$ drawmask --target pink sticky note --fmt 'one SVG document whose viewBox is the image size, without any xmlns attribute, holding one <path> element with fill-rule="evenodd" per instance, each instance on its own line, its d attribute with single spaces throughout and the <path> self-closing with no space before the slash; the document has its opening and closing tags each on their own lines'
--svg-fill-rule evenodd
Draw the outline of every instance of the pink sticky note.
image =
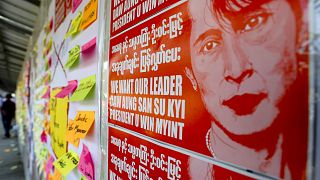
<svg viewBox="0 0 320 180">
<path fill-rule="evenodd" d="M 50 156 L 46 164 L 45 170 L 48 175 L 53 168 L 53 165 L 54 159 L 51 155 L 48 156 Z"/>
<path fill-rule="evenodd" d="M 48 87 L 46 93 L 41 97 L 44 99 L 50 98 L 50 87 Z"/>
<path fill-rule="evenodd" d="M 81 4 L 82 0 L 73 0 L 72 5 L 72 13 L 74 13 L 79 6 Z"/>
<path fill-rule="evenodd" d="M 81 52 L 84 53 L 89 52 L 89 50 L 95 47 L 96 43 L 96 37 L 94 38 L 88 42 L 83 45 L 82 44 L 81 50 L 82 48 Z"/>
<path fill-rule="evenodd" d="M 94 180 L 94 164 L 92 160 L 91 154 L 90 154 L 89 150 L 85 144 L 83 144 L 83 149 L 81 154 L 80 159 L 78 166 L 78 170 L 89 180 Z"/>
<path fill-rule="evenodd" d="M 67 86 L 62 89 L 61 92 L 60 92 L 55 96 L 58 98 L 63 98 L 70 94 L 71 93 L 73 93 L 77 87 L 78 82 L 76 81 L 78 80 L 71 80 L 73 81 L 69 81 Z"/>
<path fill-rule="evenodd" d="M 41 142 L 46 143 L 47 143 L 47 136 L 45 132 L 46 131 L 42 131 L 41 135 L 40 139 L 41 137 Z"/>
</svg>

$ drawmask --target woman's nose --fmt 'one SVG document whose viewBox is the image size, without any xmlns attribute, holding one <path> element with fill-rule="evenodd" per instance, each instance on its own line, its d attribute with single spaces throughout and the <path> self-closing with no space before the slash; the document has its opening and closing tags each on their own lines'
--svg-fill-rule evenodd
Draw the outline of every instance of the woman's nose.
<svg viewBox="0 0 320 180">
<path fill-rule="evenodd" d="M 239 84 L 243 82 L 246 79 L 251 77 L 254 71 L 253 72 L 252 66 L 250 62 L 248 57 L 242 49 L 244 47 L 240 47 L 240 45 L 238 41 L 233 41 L 230 43 L 225 43 L 224 59 L 225 67 L 224 72 L 224 76 L 225 80 L 231 83 L 235 83 Z"/>
</svg>

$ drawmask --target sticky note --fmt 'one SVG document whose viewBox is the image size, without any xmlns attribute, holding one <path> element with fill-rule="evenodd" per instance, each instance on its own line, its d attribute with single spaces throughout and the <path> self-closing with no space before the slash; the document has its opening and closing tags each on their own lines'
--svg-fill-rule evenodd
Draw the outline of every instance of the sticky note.
<svg viewBox="0 0 320 180">
<path fill-rule="evenodd" d="M 71 35 L 72 36 L 74 36 L 78 32 L 82 18 L 82 13 L 80 10 L 77 15 L 72 21 L 70 29 L 67 34 L 66 37 L 67 35 L 67 37 Z"/>
<path fill-rule="evenodd" d="M 96 20 L 97 16 L 98 2 L 98 0 L 90 0 L 86 6 L 85 6 L 82 20 L 80 28 L 82 30 L 86 28 L 92 23 Z"/>
<path fill-rule="evenodd" d="M 76 46 L 72 49 L 69 51 L 69 56 L 67 62 L 66 61 L 65 67 L 68 68 L 72 67 L 74 64 L 74 63 L 78 61 L 80 57 L 80 46 L 78 45 Z"/>
<path fill-rule="evenodd" d="M 49 156 L 45 166 L 45 170 L 48 175 L 51 171 L 53 167 L 54 158 L 50 155 Z"/>
<path fill-rule="evenodd" d="M 43 94 L 42 98 L 45 99 L 49 98 L 50 96 L 50 86 L 47 86 L 47 87 L 44 94 Z"/>
<path fill-rule="evenodd" d="M 80 179 L 81 180 L 87 180 L 85 176 L 81 176 Z"/>
<path fill-rule="evenodd" d="M 68 85 L 61 90 L 61 92 L 60 92 L 55 96 L 58 98 L 63 98 L 67 96 L 71 93 L 73 93 L 77 87 L 78 82 L 76 81 L 78 80 L 71 80 L 73 81 L 68 81 Z"/>
<path fill-rule="evenodd" d="M 69 120 L 68 125 L 66 136 L 66 140 L 70 143 L 74 145 L 76 147 L 80 146 L 79 145 L 79 143 L 80 139 L 75 136 L 75 128 L 74 128 L 75 126 L 74 125 L 75 121 L 71 120 Z"/>
<path fill-rule="evenodd" d="M 73 94 L 70 99 L 70 101 L 80 101 L 85 99 L 91 90 L 95 85 L 96 81 L 96 75 L 92 75 L 90 76 L 85 78 L 81 80 L 80 80 L 79 84 L 77 88 Z"/>
<path fill-rule="evenodd" d="M 79 162 L 78 169 L 88 180 L 94 180 L 94 165 L 90 152 L 88 148 L 84 143 L 83 146 L 83 147 Z"/>
<path fill-rule="evenodd" d="M 95 117 L 95 112 L 93 111 L 78 111 L 74 120 L 75 137 L 78 138 L 84 138 L 87 134 L 94 121 Z"/>
<path fill-rule="evenodd" d="M 80 4 L 81 4 L 82 0 L 73 0 L 72 5 L 72 13 L 74 13 Z"/>
<path fill-rule="evenodd" d="M 41 142 L 46 143 L 47 141 L 47 136 L 45 130 L 43 130 L 40 137 L 41 141 Z"/>
<path fill-rule="evenodd" d="M 55 114 L 55 118 L 53 124 L 53 128 L 51 134 L 51 142 L 52 148 L 54 152 L 58 158 L 62 156 L 67 150 L 66 132 L 67 130 L 68 110 L 68 97 L 64 97 L 66 98 L 56 98 L 56 102 L 55 109 L 56 113 Z"/>
<path fill-rule="evenodd" d="M 79 162 L 79 158 L 77 154 L 78 153 L 72 152 L 74 151 L 69 151 L 63 155 L 53 163 L 54 167 L 64 176 L 68 175 L 78 164 Z"/>
<path fill-rule="evenodd" d="M 96 43 L 96 37 L 94 37 L 94 38 L 85 44 L 81 47 L 81 52 L 84 53 L 88 52 L 89 50 L 95 47 Z"/>
<path fill-rule="evenodd" d="M 47 148 L 43 147 L 45 148 L 43 148 L 40 150 L 40 154 L 38 155 L 40 155 L 40 159 L 42 159 L 43 160 L 44 158 L 45 160 L 48 154 L 48 152 Z"/>
</svg>

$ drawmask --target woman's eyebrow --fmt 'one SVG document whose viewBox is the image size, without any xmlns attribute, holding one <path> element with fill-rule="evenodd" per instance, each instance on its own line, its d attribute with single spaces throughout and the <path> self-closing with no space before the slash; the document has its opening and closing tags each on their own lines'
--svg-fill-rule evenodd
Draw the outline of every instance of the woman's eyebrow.
<svg viewBox="0 0 320 180">
<path fill-rule="evenodd" d="M 194 46 L 199 42 L 203 41 L 207 36 L 215 36 L 221 38 L 221 34 L 222 34 L 220 30 L 216 29 L 210 29 L 205 32 L 199 35 L 195 42 L 193 43 L 193 47 Z"/>
</svg>

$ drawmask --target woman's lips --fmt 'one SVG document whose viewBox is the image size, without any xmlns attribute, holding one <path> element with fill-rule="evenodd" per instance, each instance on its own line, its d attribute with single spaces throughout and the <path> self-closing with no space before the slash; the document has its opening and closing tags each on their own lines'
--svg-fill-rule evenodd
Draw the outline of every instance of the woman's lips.
<svg viewBox="0 0 320 180">
<path fill-rule="evenodd" d="M 261 101 L 267 97 L 267 94 L 265 93 L 261 93 L 257 94 L 250 94 L 236 95 L 231 98 L 227 100 L 223 101 L 222 105 L 226 106 L 233 110 L 234 111 L 236 115 L 241 116 L 251 114 L 255 111 L 256 107 L 260 104 Z"/>
</svg>

